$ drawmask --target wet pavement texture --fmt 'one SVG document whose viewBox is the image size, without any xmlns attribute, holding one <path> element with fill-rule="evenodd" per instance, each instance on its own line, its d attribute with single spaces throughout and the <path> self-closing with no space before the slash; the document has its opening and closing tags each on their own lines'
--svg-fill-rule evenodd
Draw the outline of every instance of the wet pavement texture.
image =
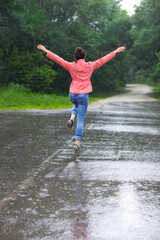
<svg viewBox="0 0 160 240">
<path fill-rule="evenodd" d="M 160 102 L 116 102 L 106 104 L 100 108 L 88 110 L 85 123 L 83 140 L 81 146 L 81 157 L 75 157 L 73 147 L 74 141 L 75 125 L 71 132 L 67 132 L 66 125 L 69 115 L 69 110 L 43 111 L 0 112 L 0 195 L 1 222 L 0 227 L 0 240 L 72 240 L 76 239 L 97 240 L 160 240 Z"/>
</svg>

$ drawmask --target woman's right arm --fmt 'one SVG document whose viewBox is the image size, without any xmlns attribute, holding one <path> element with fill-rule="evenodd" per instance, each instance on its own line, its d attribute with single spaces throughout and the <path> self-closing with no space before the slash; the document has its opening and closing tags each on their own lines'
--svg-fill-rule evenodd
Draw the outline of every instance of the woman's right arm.
<svg viewBox="0 0 160 240">
<path fill-rule="evenodd" d="M 114 51 L 116 54 L 124 51 L 125 49 L 125 47 L 123 46 L 118 48 Z"/>
<path fill-rule="evenodd" d="M 70 66 L 69 62 L 65 61 L 65 60 L 54 53 L 45 48 L 43 45 L 39 44 L 37 47 L 38 49 L 43 51 L 43 52 L 47 53 L 46 57 L 50 58 L 51 60 L 57 63 L 67 70 L 69 71 L 69 66 Z"/>
</svg>

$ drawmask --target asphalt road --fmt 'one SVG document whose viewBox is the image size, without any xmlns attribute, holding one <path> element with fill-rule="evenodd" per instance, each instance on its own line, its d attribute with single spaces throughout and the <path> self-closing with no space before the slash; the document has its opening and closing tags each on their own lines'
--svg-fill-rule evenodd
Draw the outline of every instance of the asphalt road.
<svg viewBox="0 0 160 240">
<path fill-rule="evenodd" d="M 131 92 L 104 100 L 90 106 L 86 117 L 80 158 L 75 157 L 73 149 L 75 126 L 69 134 L 65 126 L 69 116 L 69 110 L 0 112 L 0 183 L 0 207 L 1 213 L 0 240 L 71 240 L 76 239 L 99 240 L 160 240 L 160 234 L 160 155 L 160 102 L 152 98 L 151 88 L 147 90 L 142 86 L 129 85 Z"/>
</svg>

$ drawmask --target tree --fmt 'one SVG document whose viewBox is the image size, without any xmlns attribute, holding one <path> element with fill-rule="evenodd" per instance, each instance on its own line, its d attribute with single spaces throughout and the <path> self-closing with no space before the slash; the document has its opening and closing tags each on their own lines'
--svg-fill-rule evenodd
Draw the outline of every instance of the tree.
<svg viewBox="0 0 160 240">
<path fill-rule="evenodd" d="M 159 51 L 160 47 L 160 26 L 159 24 L 160 20 L 160 16 L 159 12 L 160 8 L 160 1 L 158 0 L 143 0 L 138 8 L 137 6 L 137 8 L 132 20 L 133 22 L 133 26 L 131 32 L 133 39 L 134 42 L 133 47 L 131 54 L 135 56 L 133 60 L 133 65 L 136 65 L 136 69 L 135 80 L 140 81 L 151 81 L 152 76 L 151 78 L 153 72 L 154 72 L 156 67 L 157 61 L 156 53 Z"/>
<path fill-rule="evenodd" d="M 2 27 L 2 31 L 0 33 L 0 39 L 1 49 L 0 58 L 1 66 L 0 85 L 4 85 L 11 83 L 16 83 L 18 82 L 26 86 L 27 85 L 31 87 L 31 83 L 26 84 L 27 79 L 31 82 L 27 73 L 28 72 L 32 73 L 33 78 L 33 70 L 38 67 L 38 62 L 40 62 L 43 57 L 41 54 L 41 57 L 38 53 L 34 54 L 36 47 L 37 41 L 45 41 L 45 32 L 47 29 L 47 18 L 43 10 L 36 6 L 35 2 L 31 1 L 21 0 L 16 0 L 12 1 L 8 0 L 6 1 L 2 1 L 0 8 L 0 23 Z M 46 81 L 43 81 L 45 90 L 48 89 L 47 78 Z M 49 76 L 48 75 L 50 67 L 48 65 L 48 72 L 46 75 L 46 67 L 43 67 L 45 73 L 43 75 Z M 38 85 L 34 90 L 36 89 L 42 90 Z M 50 76 L 56 76 L 54 71 Z M 39 70 L 42 72 L 42 66 Z M 53 82 L 54 78 L 49 81 Z"/>
</svg>

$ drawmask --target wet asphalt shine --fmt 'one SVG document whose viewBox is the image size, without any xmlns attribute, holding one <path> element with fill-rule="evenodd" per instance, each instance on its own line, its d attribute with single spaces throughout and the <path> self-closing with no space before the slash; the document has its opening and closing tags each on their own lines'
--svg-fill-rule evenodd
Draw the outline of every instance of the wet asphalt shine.
<svg viewBox="0 0 160 240">
<path fill-rule="evenodd" d="M 115 102 L 104 105 L 100 108 L 89 109 L 85 121 L 84 133 L 80 156 L 76 157 L 73 150 L 75 126 L 69 133 L 65 127 L 69 116 L 69 110 L 0 112 L 0 175 L 1 182 L 0 191 L 0 209 L 1 213 L 0 240 L 74 240 L 78 239 L 97 240 L 160 240 L 160 102 Z"/>
</svg>

